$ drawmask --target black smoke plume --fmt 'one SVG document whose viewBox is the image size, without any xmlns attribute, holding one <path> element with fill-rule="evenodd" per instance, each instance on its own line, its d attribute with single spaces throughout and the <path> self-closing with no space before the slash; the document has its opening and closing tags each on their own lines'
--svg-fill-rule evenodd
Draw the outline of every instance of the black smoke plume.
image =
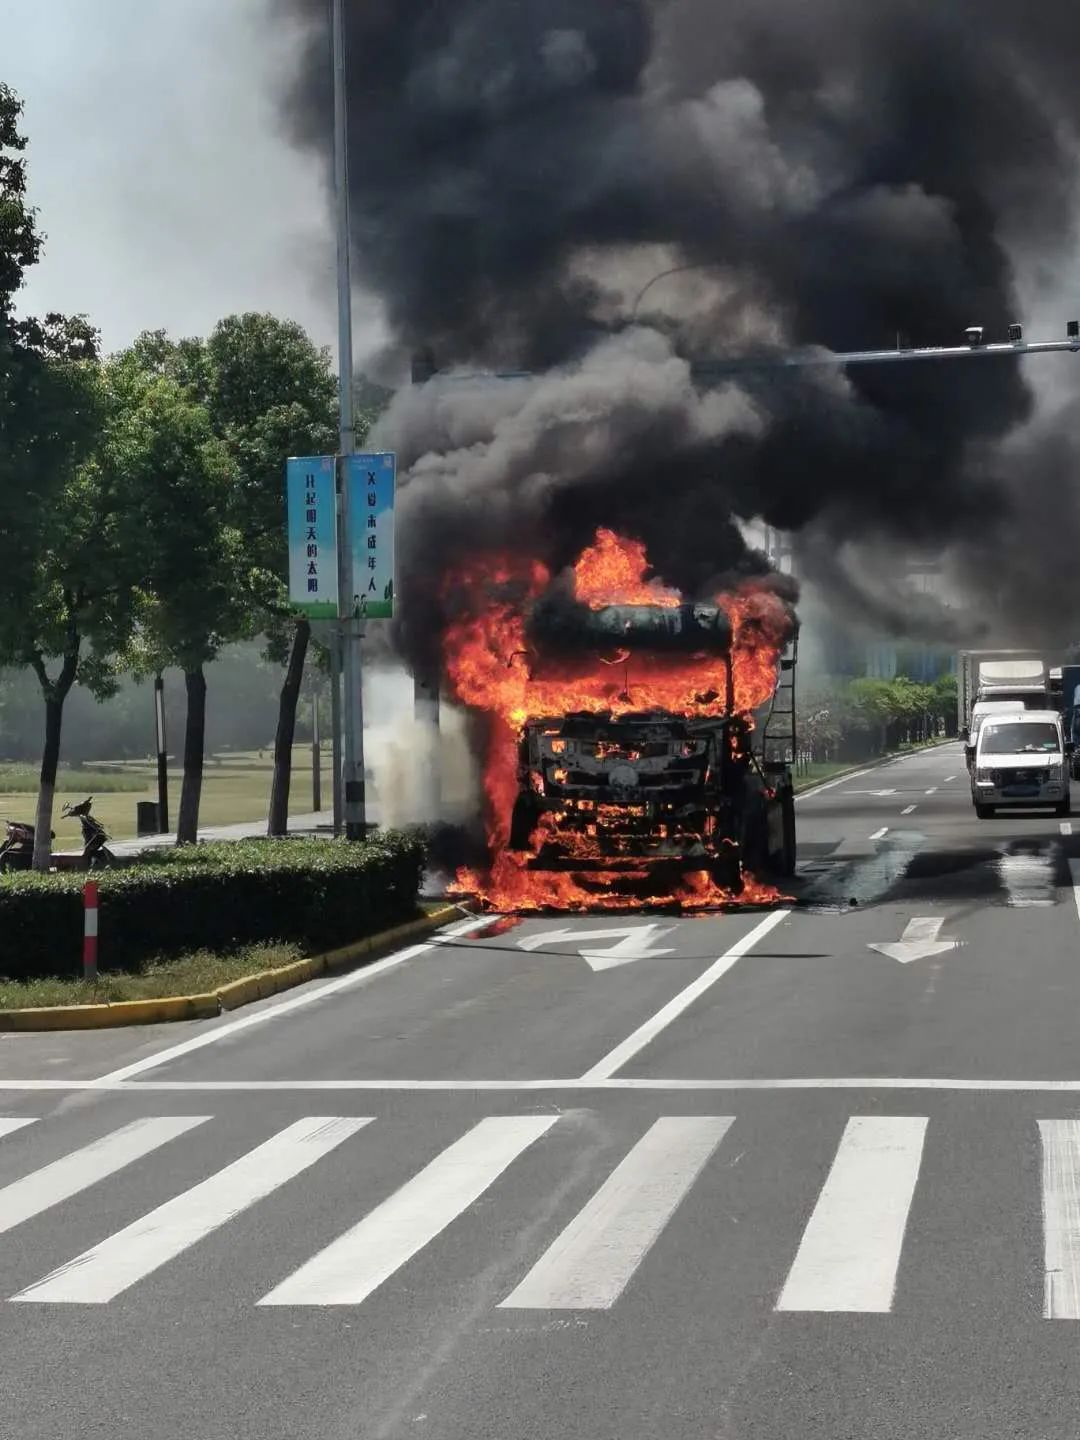
<svg viewBox="0 0 1080 1440">
<path fill-rule="evenodd" d="M 434 662 L 444 573 L 479 550 L 528 547 L 559 569 L 604 525 L 642 538 L 660 575 L 693 596 L 715 581 L 764 570 L 763 558 L 747 551 L 736 520 L 756 515 L 785 530 L 812 526 L 819 537 L 893 539 L 897 545 L 976 541 L 983 565 L 1004 563 L 1018 493 L 1000 443 L 1031 418 L 1034 398 L 1014 360 L 783 372 L 760 364 L 779 348 L 956 344 L 971 323 L 1000 338 L 1019 314 L 1018 274 L 1051 277 L 1075 244 L 1080 8 L 1073 0 L 949 0 L 556 0 L 351 0 L 347 7 L 353 238 L 358 280 L 379 297 L 401 355 L 429 345 L 443 371 L 530 370 L 516 381 L 440 380 L 399 394 L 380 437 L 397 448 L 406 471 L 400 513 L 401 647 L 414 663 Z M 295 140 L 325 157 L 331 125 L 326 0 L 267 0 L 301 29 L 286 119 Z M 759 363 L 709 382 L 700 378 L 711 360 L 740 354 Z"/>
</svg>

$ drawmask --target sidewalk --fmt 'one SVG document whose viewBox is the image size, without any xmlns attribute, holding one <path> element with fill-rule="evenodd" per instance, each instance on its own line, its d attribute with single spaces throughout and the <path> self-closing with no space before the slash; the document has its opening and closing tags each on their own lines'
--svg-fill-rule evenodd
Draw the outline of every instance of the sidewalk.
<svg viewBox="0 0 1080 1440">
<path fill-rule="evenodd" d="M 199 842 L 239 840 L 266 836 L 267 822 L 264 818 L 257 821 L 201 828 L 198 833 Z M 318 812 L 290 815 L 288 824 L 289 834 L 310 834 L 333 835 L 333 813 L 331 809 Z M 148 850 L 174 845 L 177 841 L 175 832 L 140 837 L 131 840 L 108 843 L 114 854 L 129 856 Z M 369 805 L 369 818 L 378 819 L 370 813 L 375 808 Z"/>
</svg>

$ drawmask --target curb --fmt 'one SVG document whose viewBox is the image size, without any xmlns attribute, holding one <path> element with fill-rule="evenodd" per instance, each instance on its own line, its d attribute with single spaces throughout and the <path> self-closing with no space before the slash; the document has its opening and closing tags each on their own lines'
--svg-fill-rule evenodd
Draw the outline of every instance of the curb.
<svg viewBox="0 0 1080 1440">
<path fill-rule="evenodd" d="M 808 798 L 827 786 L 856 774 L 866 773 L 948 744 L 958 743 L 958 737 L 945 737 L 925 744 L 914 750 L 894 752 L 860 764 L 854 764 L 803 790 L 796 790 L 794 794 L 795 801 Z"/>
<path fill-rule="evenodd" d="M 0 1010 L 0 1031 L 45 1031 L 107 1028 L 209 1018 L 299 985 L 326 972 L 345 969 L 371 957 L 378 950 L 391 949 L 402 940 L 432 932 L 462 913 L 458 905 L 448 905 L 433 913 L 337 949 L 277 969 L 258 972 L 204 993 L 80 1006 L 39 1007 L 16 1010 Z"/>
</svg>

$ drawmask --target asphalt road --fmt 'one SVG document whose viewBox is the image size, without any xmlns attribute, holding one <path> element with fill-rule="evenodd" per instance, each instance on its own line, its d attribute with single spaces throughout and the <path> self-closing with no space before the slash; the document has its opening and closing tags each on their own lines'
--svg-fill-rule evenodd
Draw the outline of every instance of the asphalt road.
<svg viewBox="0 0 1080 1440">
<path fill-rule="evenodd" d="M 1071 864 L 1080 851 L 1068 823 L 1044 813 L 976 821 L 959 746 L 947 746 L 836 782 L 799 801 L 800 872 L 790 905 L 706 919 L 545 917 L 502 930 L 474 921 L 353 975 L 321 982 L 216 1021 L 144 1031 L 0 1037 L 0 1437 L 105 1436 L 117 1440 L 325 1440 L 413 1436 L 457 1440 L 1075 1440 L 1080 1409 L 1080 927 Z"/>
</svg>

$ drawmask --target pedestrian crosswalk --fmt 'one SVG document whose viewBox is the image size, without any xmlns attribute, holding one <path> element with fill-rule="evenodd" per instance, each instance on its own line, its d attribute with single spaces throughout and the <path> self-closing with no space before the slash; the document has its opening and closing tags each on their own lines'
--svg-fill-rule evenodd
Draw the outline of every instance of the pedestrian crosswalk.
<svg viewBox="0 0 1080 1440">
<path fill-rule="evenodd" d="M 884 1312 L 891 1310 L 905 1230 L 919 1172 L 927 1120 L 923 1117 L 874 1117 L 853 1117 L 847 1125 L 835 1159 L 812 1214 L 776 1308 L 783 1311 Z"/>
<path fill-rule="evenodd" d="M 273 1253 L 259 1252 L 260 1285 L 250 1298 L 258 1307 L 359 1307 L 425 1252 L 437 1256 L 453 1227 L 482 1212 L 498 1221 L 471 1241 L 507 1251 L 483 1259 L 506 1279 L 492 1302 L 499 1311 L 611 1311 L 678 1249 L 671 1224 L 692 1193 L 698 1200 L 697 1224 L 738 1225 L 730 1210 L 734 1167 L 759 1144 L 757 1128 L 731 1115 L 670 1115 L 633 1127 L 603 1149 L 604 1159 L 563 1185 L 576 1139 L 573 1117 L 545 1114 L 487 1116 L 446 1137 L 405 1168 L 406 1178 L 379 1198 L 366 1188 L 361 1202 L 351 1179 L 371 1173 L 372 1146 L 382 1123 L 374 1116 L 303 1116 L 207 1173 L 205 1144 L 219 1123 L 210 1115 L 145 1116 L 100 1135 L 60 1155 L 33 1169 L 34 1137 L 49 1135 L 50 1121 L 0 1118 L 0 1301 L 42 1306 L 103 1305 L 115 1301 L 220 1231 L 236 1239 L 239 1248 L 261 1246 L 261 1226 L 247 1214 L 279 1192 L 299 1201 L 328 1165 L 333 1231 L 276 1268 Z M 942 1124 L 926 1116 L 874 1115 L 848 1116 L 825 1164 L 773 1157 L 766 1206 L 781 1194 L 798 1224 L 777 1227 L 786 1251 L 761 1274 L 761 1287 L 778 1314 L 886 1314 L 901 1311 L 909 1221 L 920 1194 L 928 1140 Z M 1025 1144 L 1041 1153 L 1038 1189 L 1043 1243 L 1043 1316 L 1080 1321 L 1080 1118 L 1032 1121 Z M 26 1260 L 13 1231 L 56 1215 L 61 1247 L 74 1202 L 100 1186 L 90 1210 L 100 1227 L 90 1248 L 60 1248 L 49 1272 L 2 1287 Z M 151 1184 L 155 1206 L 138 1207 L 139 1178 L 154 1175 L 157 1151 L 170 1157 L 163 1174 L 185 1178 L 169 1199 Z M 712 1244 L 693 1258 L 704 1272 L 715 1263 Z M 545 1197 L 572 1193 L 575 1214 Z M 507 1183 L 519 1166 L 527 1166 L 525 1185 Z M 44 1253 L 39 1229 L 33 1256 Z"/>
<path fill-rule="evenodd" d="M 309 1117 L 288 1127 L 212 1176 L 155 1209 L 11 1298 L 23 1302 L 105 1303 L 302 1172 L 369 1122 L 366 1117 L 349 1118 Z"/>
<path fill-rule="evenodd" d="M 507 1299 L 501 1302 L 503 1308 L 608 1309 L 622 1292 L 642 1260 L 732 1123 L 732 1117 L 670 1117 L 657 1120 Z"/>
<path fill-rule="evenodd" d="M 496 1180 L 499 1175 L 555 1122 L 555 1117 L 490 1117 L 483 1120 L 426 1166 L 419 1174 L 259 1302 L 264 1305 L 360 1305 L 379 1286 L 440 1233 Z"/>
</svg>

